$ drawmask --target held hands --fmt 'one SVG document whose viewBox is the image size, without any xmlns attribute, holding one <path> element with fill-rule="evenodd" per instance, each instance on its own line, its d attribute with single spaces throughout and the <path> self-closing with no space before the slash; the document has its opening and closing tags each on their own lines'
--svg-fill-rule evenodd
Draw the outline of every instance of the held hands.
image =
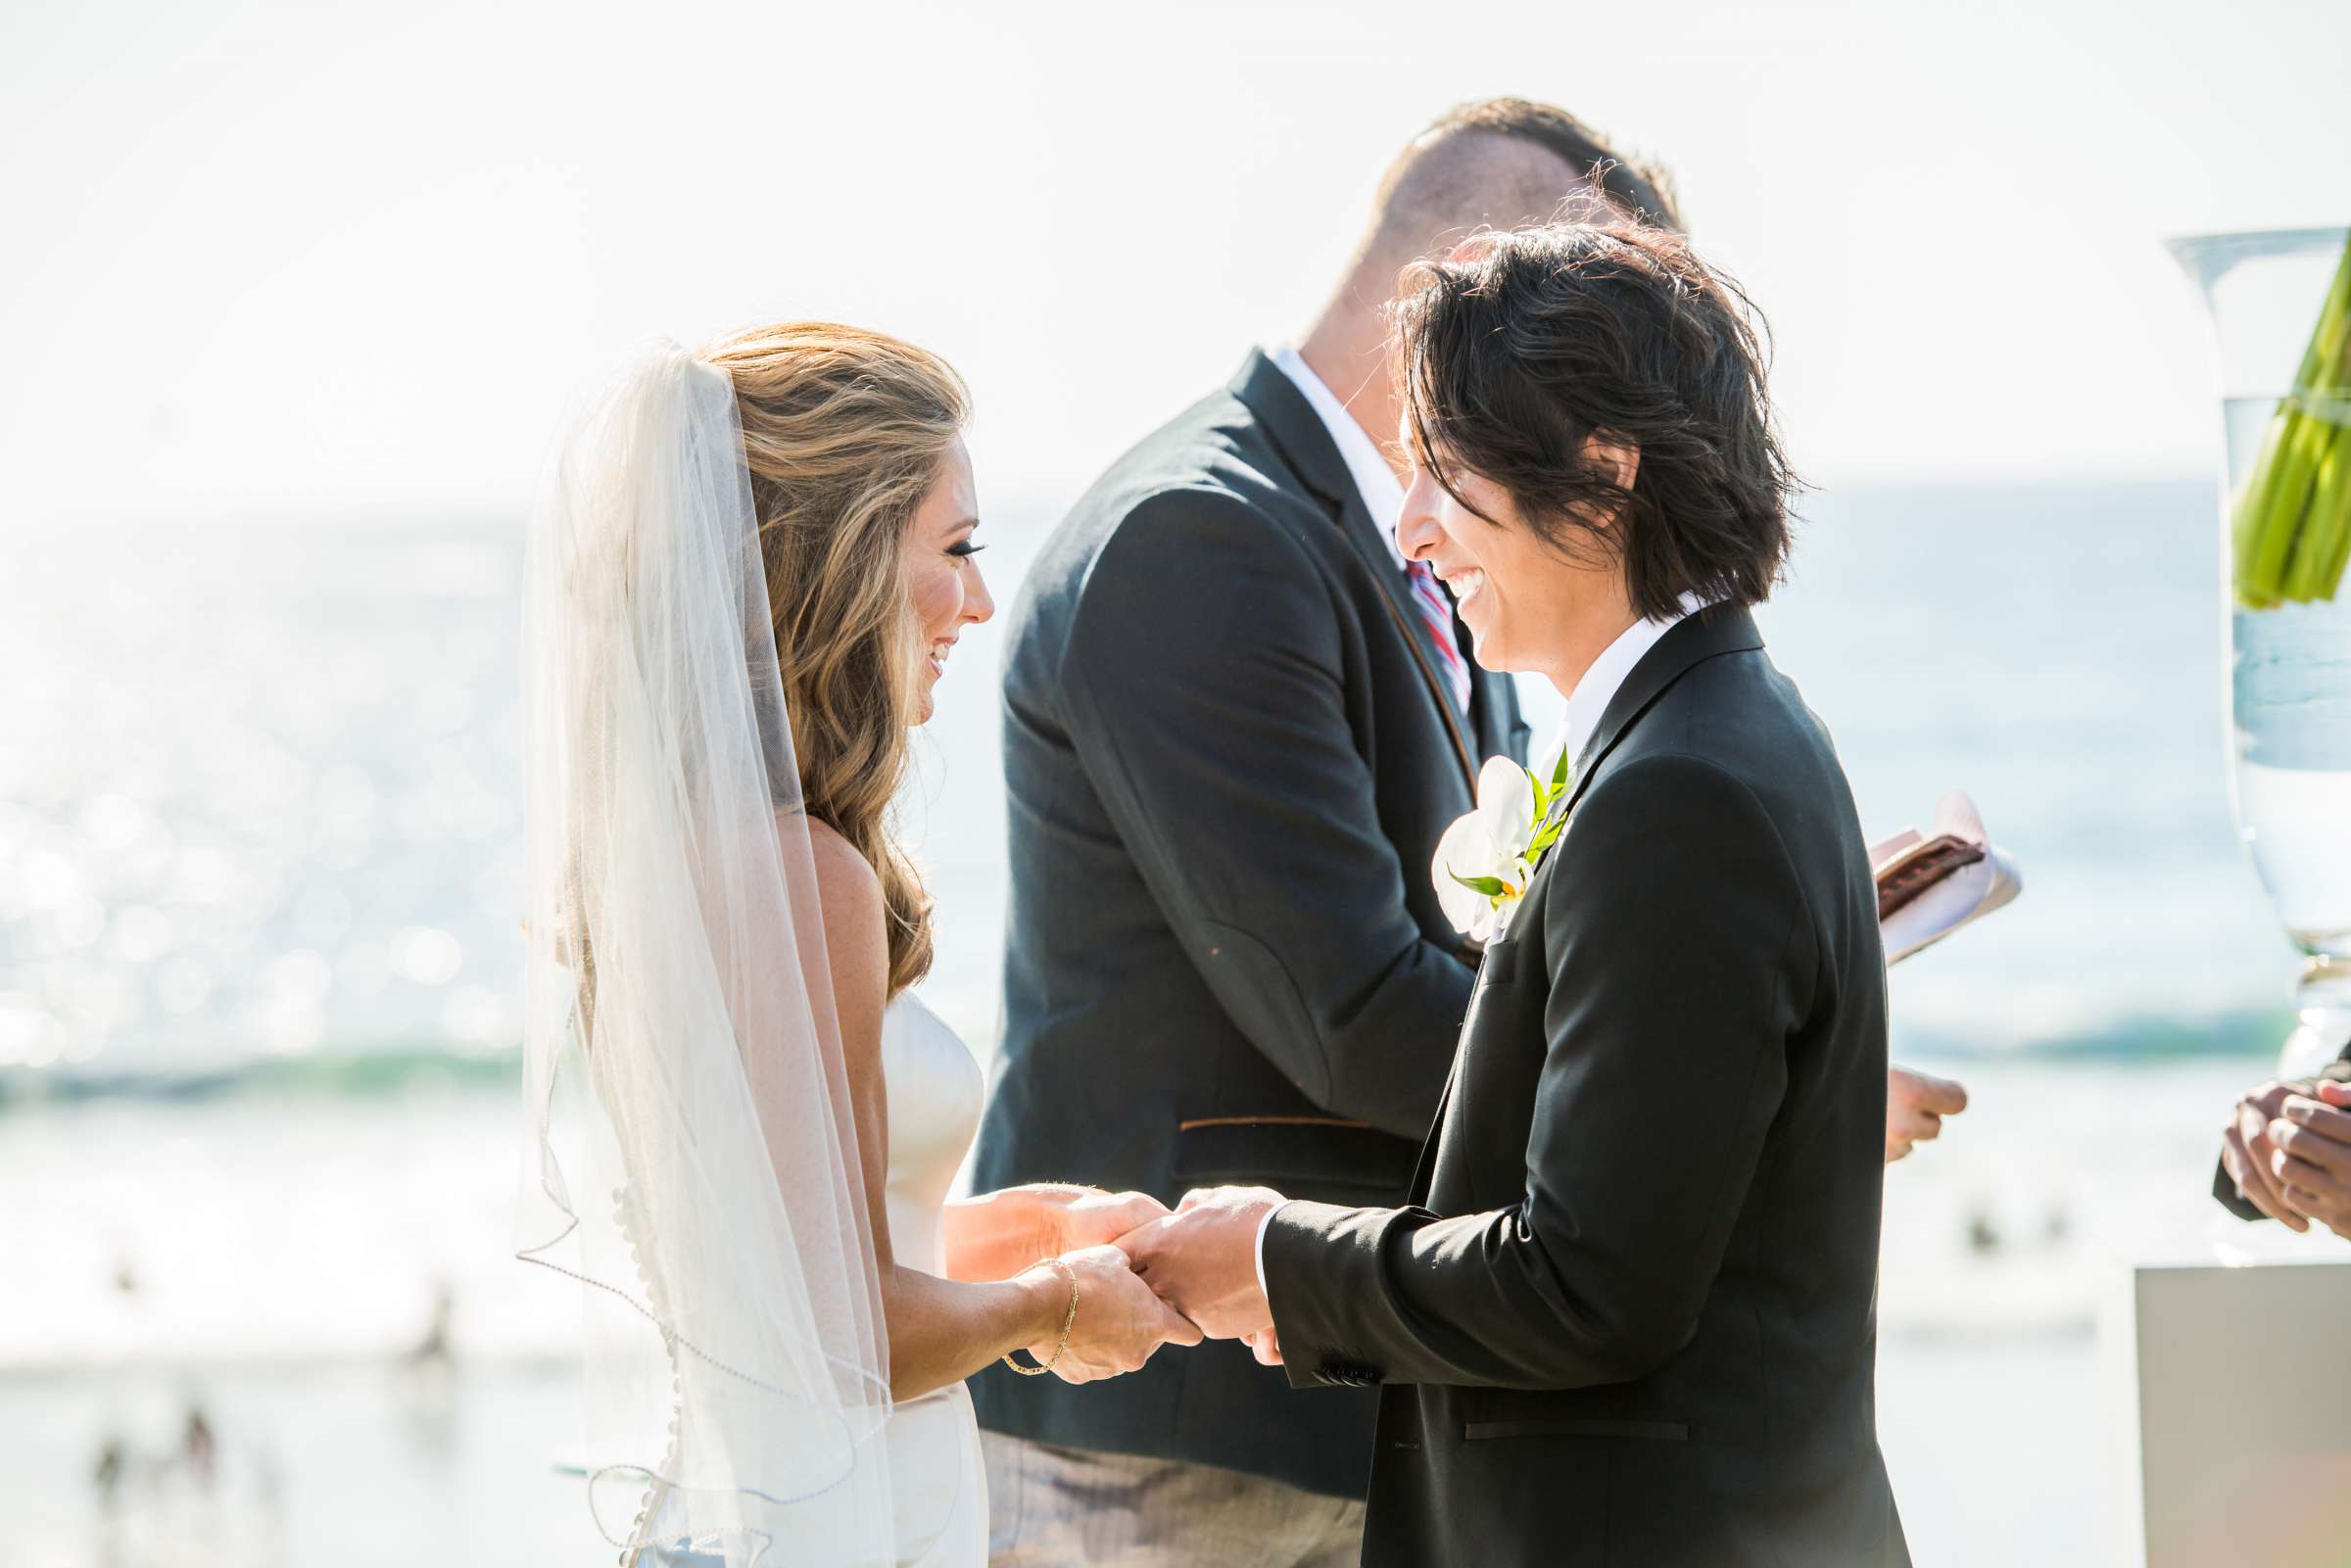
<svg viewBox="0 0 2351 1568">
<path fill-rule="evenodd" d="M 1206 1337 L 1245 1340 L 1261 1364 L 1279 1365 L 1280 1354 L 1267 1301 L 1257 1275 L 1256 1241 L 1263 1218 L 1285 1200 L 1271 1189 L 1229 1187 L 1194 1190 L 1173 1213 L 1149 1195 L 1039 1183 L 995 1195 L 1024 1205 L 1041 1242 L 1053 1243 L 1078 1282 L 1078 1309 L 1065 1347 L 1057 1332 L 1027 1348 L 1031 1356 L 1073 1384 L 1137 1371 L 1163 1343 L 1190 1347 Z M 1068 1281 L 1048 1263 L 1029 1274 L 1058 1302 L 1067 1302 Z"/>
<path fill-rule="evenodd" d="M 2272 1127 L 2289 1125 L 2281 1120 L 2287 1100 L 2298 1097 L 2299 1086 L 2271 1080 L 2247 1092 L 2231 1111 L 2224 1130 L 2222 1164 L 2241 1195 L 2261 1212 L 2297 1232 L 2307 1232 L 2309 1219 L 2286 1202 L 2279 1169 L 2281 1155 L 2272 1138 Z"/>
<path fill-rule="evenodd" d="M 1198 1345 L 1202 1332 L 1163 1303 L 1137 1277 L 1127 1255 L 1111 1243 L 1170 1212 L 1156 1197 L 1137 1191 L 1112 1193 L 1098 1188 L 1061 1184 L 1038 1184 L 1032 1188 L 1046 1228 L 1046 1246 L 1076 1269 L 1081 1257 L 1106 1274 L 1099 1289 L 1086 1284 L 1088 1274 L 1080 1272 L 1080 1301 L 1069 1347 L 1053 1371 L 1074 1385 L 1139 1369 L 1162 1344 Z M 1052 1354 L 1048 1344 L 1039 1354 L 1040 1360 Z"/>
<path fill-rule="evenodd" d="M 1280 1193 L 1262 1187 L 1219 1187 L 1187 1193 L 1175 1213 L 1152 1221 L 1120 1241 L 1137 1273 L 1166 1301 L 1211 1338 L 1248 1340 L 1261 1362 L 1273 1365 L 1278 1359 L 1271 1309 L 1257 1272 L 1256 1243 L 1264 1218 L 1285 1201 Z"/>
<path fill-rule="evenodd" d="M 2312 1093 L 2288 1093 L 2266 1130 L 2271 1151 L 2266 1171 L 2278 1200 L 2294 1219 L 2293 1229 L 2305 1230 L 2309 1219 L 2319 1220 L 2338 1236 L 2351 1237 L 2351 1085 L 2325 1080 L 2315 1085 Z"/>
<path fill-rule="evenodd" d="M 1135 1273 L 1126 1253 L 1114 1245 L 1083 1246 L 1059 1257 L 1075 1278 L 1077 1308 L 1065 1346 L 1057 1330 L 1028 1350 L 1038 1365 L 1050 1362 L 1054 1374 L 1076 1385 L 1140 1369 L 1162 1344 L 1188 1346 L 1201 1342 L 1201 1331 L 1162 1301 Z M 1048 1300 L 1066 1304 L 1071 1281 L 1047 1263 L 1035 1269 L 1049 1282 Z M 1151 1207 L 1164 1214 L 1164 1207 L 1152 1202 Z"/>
<path fill-rule="evenodd" d="M 1034 1229 L 1027 1257 L 1055 1256 L 1111 1242 L 1170 1211 L 1157 1199 L 1143 1192 L 1111 1193 L 1100 1188 L 1067 1183 L 1034 1183 L 1004 1189 L 994 1195 L 996 1201 L 1018 1204 Z"/>
</svg>

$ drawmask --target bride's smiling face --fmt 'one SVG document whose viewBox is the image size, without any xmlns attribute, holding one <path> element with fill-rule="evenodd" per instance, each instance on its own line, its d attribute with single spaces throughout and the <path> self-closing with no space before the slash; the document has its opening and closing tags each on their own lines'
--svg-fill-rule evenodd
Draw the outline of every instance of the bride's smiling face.
<svg viewBox="0 0 2351 1568">
<path fill-rule="evenodd" d="M 939 477 L 910 522 L 905 552 L 909 605 L 916 630 L 916 723 L 928 722 L 935 710 L 934 690 L 964 628 L 989 620 L 995 609 L 978 564 L 976 490 L 968 448 L 957 438 L 940 463 Z"/>
</svg>

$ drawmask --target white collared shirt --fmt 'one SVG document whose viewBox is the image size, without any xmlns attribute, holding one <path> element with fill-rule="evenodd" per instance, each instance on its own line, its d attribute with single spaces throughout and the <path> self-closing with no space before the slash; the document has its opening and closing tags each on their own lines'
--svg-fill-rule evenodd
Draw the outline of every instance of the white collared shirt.
<svg viewBox="0 0 2351 1568">
<path fill-rule="evenodd" d="M 1593 736 L 1603 715 L 1629 674 L 1652 647 L 1676 624 L 1705 606 L 1705 600 L 1694 594 L 1683 594 L 1678 612 L 1664 619 L 1638 619 L 1606 647 L 1585 671 L 1567 700 L 1557 741 L 1543 756 L 1554 757 L 1562 744 L 1571 760 L 1580 756 Z"/>
<path fill-rule="evenodd" d="M 1408 564 L 1396 538 L 1405 495 L 1404 488 L 1374 442 L 1337 397 L 1307 364 L 1294 347 L 1271 351 L 1268 357 L 1296 385 L 1319 418 L 1337 448 L 1383 544 L 1403 571 Z"/>
</svg>

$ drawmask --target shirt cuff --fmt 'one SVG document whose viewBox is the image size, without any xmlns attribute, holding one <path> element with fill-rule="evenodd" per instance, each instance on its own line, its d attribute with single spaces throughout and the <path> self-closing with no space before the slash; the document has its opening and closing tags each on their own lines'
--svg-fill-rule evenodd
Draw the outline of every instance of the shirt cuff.
<svg viewBox="0 0 2351 1568">
<path fill-rule="evenodd" d="M 1256 1276 L 1261 1294 L 1267 1295 L 1270 1304 L 1270 1292 L 1267 1286 L 1264 1256 L 1266 1238 L 1273 1218 L 1286 1204 L 1287 1200 L 1268 1211 L 1256 1232 L 1255 1250 Z"/>
</svg>

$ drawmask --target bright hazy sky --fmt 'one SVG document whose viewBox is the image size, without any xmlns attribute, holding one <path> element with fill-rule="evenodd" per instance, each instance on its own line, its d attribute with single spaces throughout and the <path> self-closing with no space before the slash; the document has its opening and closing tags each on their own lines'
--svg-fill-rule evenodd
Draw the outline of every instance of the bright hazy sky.
<svg viewBox="0 0 2351 1568">
<path fill-rule="evenodd" d="M 1129 440 L 1228 374 L 1247 345 L 1294 334 L 1337 272 L 1382 163 L 1415 128 L 1456 100 L 1507 91 L 1552 99 L 1674 166 L 1700 248 L 1741 276 L 1775 325 L 1781 402 L 1799 464 L 1819 480 L 2204 470 L 2218 443 L 2208 345 L 2192 299 L 2157 243 L 2172 232 L 2351 219 L 2351 5 L 2111 0 L 1910 4 L 1407 4 L 638 6 L 104 4 L 16 0 L 0 59 L 0 454 L 11 499 L 0 528 L 114 517 L 499 518 L 519 514 L 568 389 L 638 337 L 825 313 L 900 332 L 945 352 L 975 383 L 983 499 L 1058 505 Z"/>
</svg>

